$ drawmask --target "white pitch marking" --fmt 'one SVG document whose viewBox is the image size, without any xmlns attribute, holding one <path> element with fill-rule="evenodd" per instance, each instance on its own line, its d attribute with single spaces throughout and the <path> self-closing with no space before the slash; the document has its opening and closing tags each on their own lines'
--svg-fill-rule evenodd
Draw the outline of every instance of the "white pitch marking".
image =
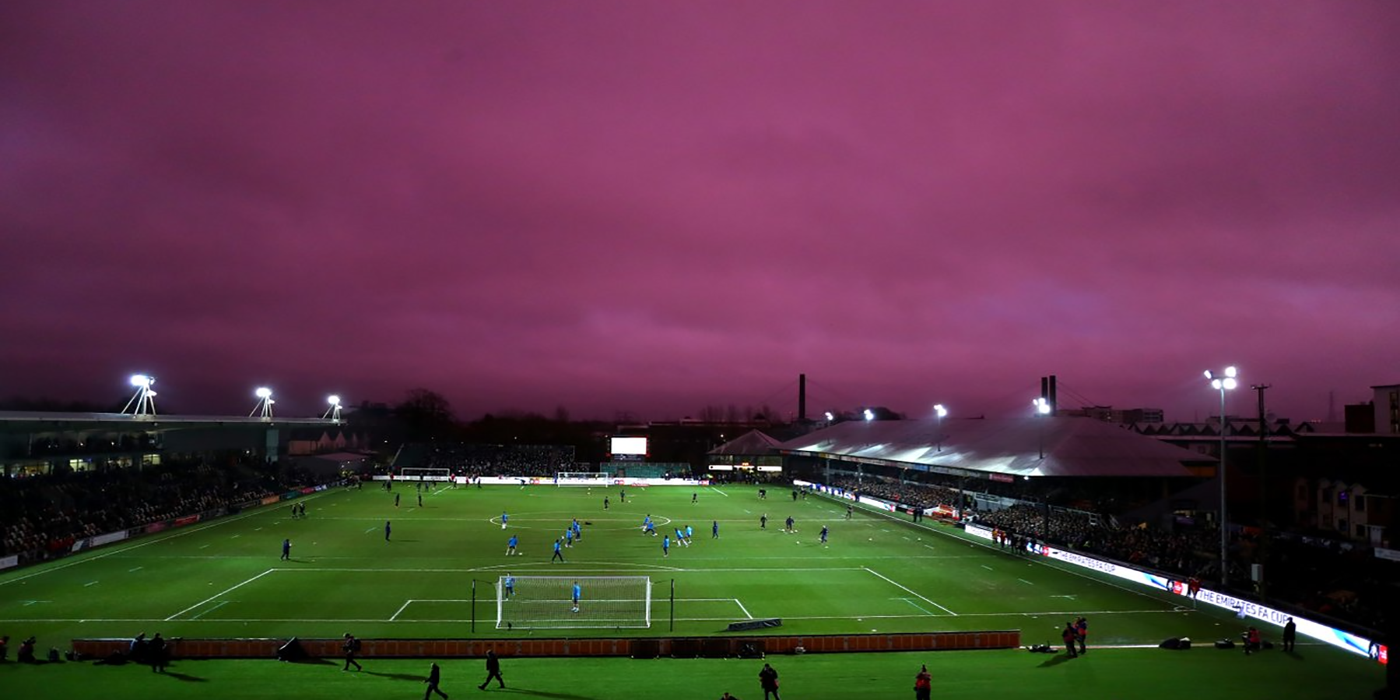
<svg viewBox="0 0 1400 700">
<path fill-rule="evenodd" d="M 241 534 L 235 534 L 229 539 L 235 539 L 241 537 Z"/>
<path fill-rule="evenodd" d="M 993 570 L 992 567 L 991 567 L 984 565 L 980 565 L 985 569 L 991 571 Z"/>
<path fill-rule="evenodd" d="M 209 547 L 210 545 L 208 544 L 206 544 L 201 546 L 197 549 L 205 549 Z"/>
<path fill-rule="evenodd" d="M 83 587 L 90 587 L 100 582 L 98 581 L 93 581 L 83 585 L 85 586 Z"/>
<path fill-rule="evenodd" d="M 1028 580 L 1018 578 L 1017 580 L 1028 585 L 1035 585 L 1033 582 L 1027 581 Z"/>
<path fill-rule="evenodd" d="M 139 566 L 128 570 L 129 573 L 134 572 L 135 572 L 144 568 L 145 567 Z"/>
<path fill-rule="evenodd" d="M 387 620 L 391 622 L 395 621 L 399 614 L 400 614 L 415 600 L 409 599 Z"/>
<path fill-rule="evenodd" d="M 902 598 L 896 598 L 896 600 L 900 600 L 905 602 L 911 605 L 925 613 L 931 616 L 937 616 L 936 614 L 926 609 L 921 606 L 919 606 L 910 599 L 901 597 Z"/>
<path fill-rule="evenodd" d="M 881 574 L 867 567 L 862 567 L 866 571 L 894 585 L 928 603 L 954 616 L 958 614 L 949 609 L 929 599 Z"/>
<path fill-rule="evenodd" d="M 735 598 L 733 601 L 737 603 L 748 619 L 753 619 L 753 617 L 739 599 Z"/>
<path fill-rule="evenodd" d="M 190 618 L 191 620 L 195 620 L 227 604 L 230 601 L 221 601 L 212 607 L 197 614 Z"/>
<path fill-rule="evenodd" d="M 241 587 L 277 570 L 278 569 L 269 569 L 264 572 L 235 585 L 196 604 L 167 617 L 164 621 L 169 621 L 174 619 L 209 602 L 227 594 Z"/>
<path fill-rule="evenodd" d="M 726 497 L 730 497 L 728 496 L 730 495 L 721 490 L 712 486 L 709 487 L 712 490 L 717 492 Z"/>
</svg>

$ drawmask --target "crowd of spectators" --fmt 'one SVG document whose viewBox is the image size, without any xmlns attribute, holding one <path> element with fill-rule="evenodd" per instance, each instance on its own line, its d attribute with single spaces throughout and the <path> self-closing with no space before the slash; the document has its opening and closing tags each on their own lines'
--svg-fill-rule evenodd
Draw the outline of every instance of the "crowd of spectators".
<svg viewBox="0 0 1400 700">
<path fill-rule="evenodd" d="M 1230 578 L 1237 592 L 1252 583 L 1250 564 L 1265 563 L 1267 597 L 1276 603 L 1375 628 L 1382 624 L 1382 607 L 1371 603 L 1385 598 L 1388 562 L 1338 543 L 1277 533 L 1265 538 L 1262 532 L 1247 529 L 1232 533 L 1229 542 Z M 1041 542 L 1186 578 L 1219 579 L 1219 529 L 1199 525 L 1172 529 L 1152 527 L 1143 522 L 1121 527 L 1108 515 L 1034 503 L 1020 502 L 1000 509 L 964 509 L 962 518 L 999 530 L 1020 541 Z M 831 479 L 832 486 L 887 500 L 928 508 L 939 505 L 957 507 L 964 502 L 962 492 L 947 485 L 919 483 L 868 476 L 860 479 L 844 476 Z"/>
<path fill-rule="evenodd" d="M 444 443 L 442 444 L 406 446 L 392 468 L 413 467 L 447 468 L 456 476 L 553 476 L 560 472 L 590 470 L 576 466 L 574 446 L 553 445 L 513 445 Z"/>
<path fill-rule="evenodd" d="M 216 467 L 207 463 L 168 462 L 162 465 L 137 468 L 111 468 L 82 472 L 70 472 L 0 480 L 0 557 L 18 555 L 20 564 L 64 554 L 80 539 L 137 527 L 152 523 L 227 507 L 288 490 L 292 486 L 310 483 L 306 474 L 259 462 L 239 462 Z"/>
</svg>

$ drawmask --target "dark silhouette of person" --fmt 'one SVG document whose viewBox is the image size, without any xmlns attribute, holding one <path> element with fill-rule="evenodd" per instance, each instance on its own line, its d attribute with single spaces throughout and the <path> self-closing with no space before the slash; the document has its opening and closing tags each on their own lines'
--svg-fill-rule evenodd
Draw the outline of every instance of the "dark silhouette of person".
<svg viewBox="0 0 1400 700">
<path fill-rule="evenodd" d="M 1296 624 L 1291 616 L 1289 617 L 1283 629 L 1282 638 L 1282 647 L 1284 652 L 1293 652 L 1296 639 Z"/>
<path fill-rule="evenodd" d="M 167 665 L 167 645 L 161 633 L 157 632 L 154 636 L 148 643 L 147 653 L 153 672 L 164 672 Z"/>
<path fill-rule="evenodd" d="M 765 663 L 763 668 L 758 675 L 761 687 L 764 692 L 764 699 L 768 700 L 770 695 L 775 700 L 780 700 L 778 673 L 770 664 Z"/>
<path fill-rule="evenodd" d="M 930 700 L 931 696 L 931 675 L 928 671 L 926 665 L 922 665 L 920 670 L 916 675 L 914 688 L 916 695 L 916 700 Z"/>
<path fill-rule="evenodd" d="M 429 676 L 423 681 L 428 686 L 425 692 L 424 700 L 428 700 L 432 693 L 436 692 L 440 696 L 446 700 L 449 696 L 439 688 L 440 678 L 440 667 L 435 661 L 431 664 Z"/>
<path fill-rule="evenodd" d="M 486 669 L 488 672 L 488 676 L 479 687 L 483 691 L 493 678 L 497 680 L 501 689 L 505 687 L 503 679 L 501 675 L 499 658 L 493 650 L 488 650 L 486 658 Z"/>
<path fill-rule="evenodd" d="M 354 659 L 361 646 L 360 640 L 359 640 L 349 633 L 345 633 L 342 648 L 345 660 L 345 664 L 342 670 L 347 672 L 352 664 L 358 671 L 362 671 L 362 666 Z"/>
</svg>

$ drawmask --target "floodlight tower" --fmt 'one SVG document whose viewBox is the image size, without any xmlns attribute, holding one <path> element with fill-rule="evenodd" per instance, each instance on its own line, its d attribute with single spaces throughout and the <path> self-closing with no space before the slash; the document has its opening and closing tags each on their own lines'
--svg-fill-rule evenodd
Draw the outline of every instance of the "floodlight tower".
<svg viewBox="0 0 1400 700">
<path fill-rule="evenodd" d="M 1218 374 L 1208 369 L 1204 373 L 1212 388 L 1220 392 L 1220 451 L 1219 458 L 1220 502 L 1219 512 L 1221 580 L 1222 588 L 1228 587 L 1228 569 L 1227 562 L 1228 540 L 1227 513 L 1226 460 L 1226 433 L 1227 429 L 1226 406 L 1226 391 L 1235 389 L 1238 385 L 1237 378 L 1237 367 L 1229 366 L 1224 369 L 1223 373 Z"/>
<path fill-rule="evenodd" d="M 1039 397 L 1031 401 L 1037 417 L 1043 417 L 1051 414 L 1051 407 L 1049 401 L 1043 397 Z M 1039 458 L 1044 460 L 1044 424 L 1041 420 L 1039 430 Z"/>
<path fill-rule="evenodd" d="M 147 375 L 137 374 L 129 378 L 130 385 L 135 387 L 136 391 L 121 412 L 123 414 L 134 407 L 133 416 L 155 416 L 154 398 L 157 394 L 151 388 L 154 378 Z"/>
<path fill-rule="evenodd" d="M 874 412 L 870 409 L 866 408 L 863 412 L 863 416 L 864 420 L 868 422 L 874 420 Z"/>
<path fill-rule="evenodd" d="M 255 395 L 259 400 L 252 412 L 250 412 L 250 417 L 256 414 L 263 419 L 270 419 L 273 417 L 272 410 L 272 406 L 275 402 L 272 398 L 272 389 L 265 387 L 260 387 L 255 391 Z"/>
<path fill-rule="evenodd" d="M 341 398 L 337 395 L 330 395 L 327 399 L 329 407 L 323 416 L 323 420 L 328 418 L 338 423 L 341 421 Z"/>
<path fill-rule="evenodd" d="M 937 450 L 941 452 L 941 443 L 945 435 L 941 434 L 943 420 L 948 414 L 947 408 L 942 404 L 936 404 L 934 408 L 939 434 L 937 438 Z"/>
</svg>

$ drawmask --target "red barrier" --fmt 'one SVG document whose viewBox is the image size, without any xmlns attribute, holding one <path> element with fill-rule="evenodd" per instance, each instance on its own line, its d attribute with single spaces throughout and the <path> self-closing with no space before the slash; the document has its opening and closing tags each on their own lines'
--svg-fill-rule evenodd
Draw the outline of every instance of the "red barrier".
<svg viewBox="0 0 1400 700">
<path fill-rule="evenodd" d="M 1020 630 L 1001 631 L 850 635 L 709 637 L 691 638 L 642 638 L 634 641 L 652 643 L 660 656 L 674 656 L 683 648 L 692 656 L 735 656 L 745 646 L 753 645 L 770 654 L 795 653 L 799 647 L 808 653 L 969 650 L 1018 648 L 1021 644 Z M 599 638 L 591 639 L 452 640 L 438 639 L 364 639 L 360 656 L 368 658 L 477 658 L 494 649 L 499 657 L 612 657 L 633 655 L 633 638 Z M 177 638 L 168 640 L 168 652 L 172 658 L 275 658 L 276 651 L 287 639 L 207 639 Z M 105 658 L 115 653 L 127 653 L 131 639 L 72 639 L 72 648 L 87 658 Z M 297 639 L 310 657 L 329 658 L 341 656 L 341 639 Z"/>
</svg>

